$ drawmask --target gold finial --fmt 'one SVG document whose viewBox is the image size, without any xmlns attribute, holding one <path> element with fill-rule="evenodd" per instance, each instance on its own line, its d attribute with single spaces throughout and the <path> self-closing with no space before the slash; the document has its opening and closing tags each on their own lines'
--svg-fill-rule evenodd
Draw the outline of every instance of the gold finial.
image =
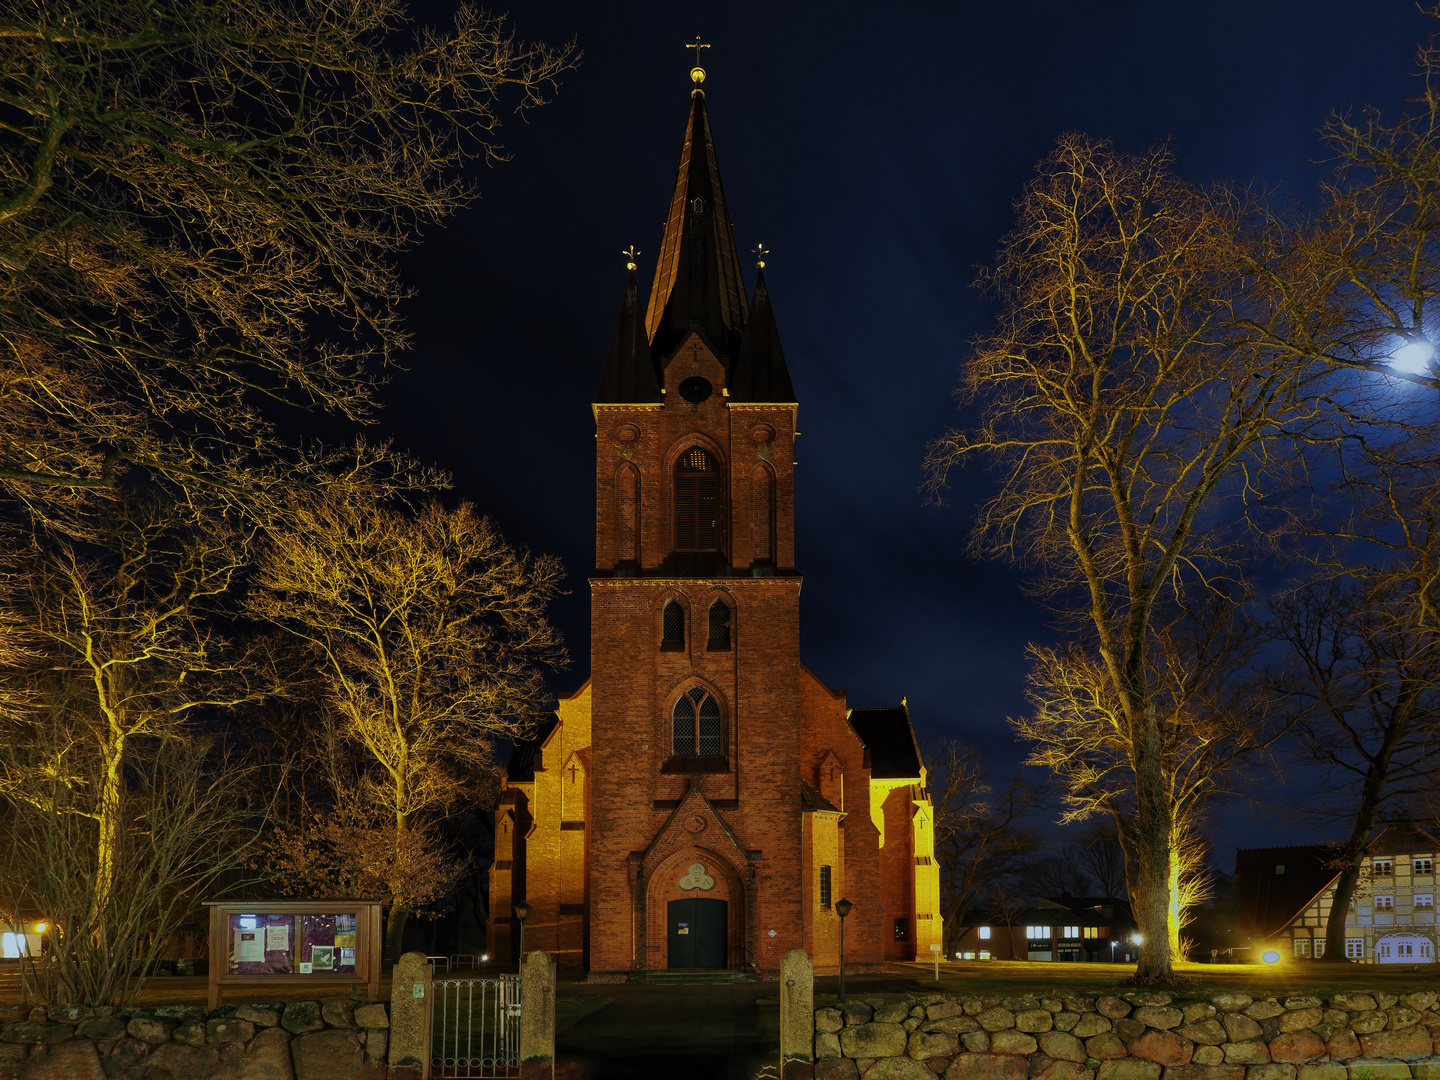
<svg viewBox="0 0 1440 1080">
<path fill-rule="evenodd" d="M 757 243 L 756 247 L 751 249 L 756 258 L 756 267 L 763 269 L 766 264 L 763 257 L 769 253 L 769 249 L 764 247 L 763 243 Z"/>
<path fill-rule="evenodd" d="M 695 65 L 690 72 L 690 76 L 697 87 L 706 79 L 706 73 L 700 65 L 700 49 L 711 47 L 709 43 L 702 43 L 701 38 L 698 34 L 693 44 L 687 44 L 686 48 L 695 48 Z"/>
<path fill-rule="evenodd" d="M 641 252 L 635 249 L 633 243 L 628 249 L 622 250 L 622 255 L 627 256 L 627 270 L 634 271 L 637 267 L 636 261 Z"/>
</svg>

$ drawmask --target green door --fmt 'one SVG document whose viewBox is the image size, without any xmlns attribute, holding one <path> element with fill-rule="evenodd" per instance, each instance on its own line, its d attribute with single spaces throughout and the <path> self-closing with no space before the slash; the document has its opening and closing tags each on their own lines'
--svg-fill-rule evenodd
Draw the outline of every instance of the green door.
<svg viewBox="0 0 1440 1080">
<path fill-rule="evenodd" d="M 669 968 L 724 968 L 726 964 L 727 901 L 694 897 L 667 902 L 667 959 Z"/>
</svg>

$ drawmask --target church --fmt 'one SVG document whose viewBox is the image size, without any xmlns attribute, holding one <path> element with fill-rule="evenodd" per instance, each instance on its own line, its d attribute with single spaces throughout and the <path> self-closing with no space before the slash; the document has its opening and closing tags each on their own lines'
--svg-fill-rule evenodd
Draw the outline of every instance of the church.
<svg viewBox="0 0 1440 1080">
<path fill-rule="evenodd" d="M 853 905 L 844 925 L 846 967 L 928 957 L 942 939 L 931 799 L 907 706 L 850 709 L 844 690 L 828 688 L 799 659 L 801 576 L 795 565 L 794 504 L 797 403 L 760 262 L 747 298 L 697 66 L 677 179 L 648 302 L 642 306 L 634 260 L 593 403 L 596 430 L 595 569 L 591 578 L 592 674 L 510 758 L 496 823 L 488 938 L 492 964 L 514 963 L 522 940 L 597 981 L 616 981 L 668 969 L 723 969 L 738 977 L 775 974 L 787 950 L 804 947 L 821 973 L 839 970 L 841 899 Z"/>
</svg>

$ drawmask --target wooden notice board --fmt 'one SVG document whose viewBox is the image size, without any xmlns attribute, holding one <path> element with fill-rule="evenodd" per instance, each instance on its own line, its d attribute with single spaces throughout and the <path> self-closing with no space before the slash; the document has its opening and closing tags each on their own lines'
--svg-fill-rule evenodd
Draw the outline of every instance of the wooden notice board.
<svg viewBox="0 0 1440 1080">
<path fill-rule="evenodd" d="M 238 986 L 313 985 L 319 994 L 340 985 L 367 984 L 369 1000 L 378 1000 L 381 974 L 381 901 L 368 899 L 335 899 L 329 900 L 205 901 L 210 910 L 209 1009 L 214 1010 L 221 1002 L 226 988 Z"/>
</svg>

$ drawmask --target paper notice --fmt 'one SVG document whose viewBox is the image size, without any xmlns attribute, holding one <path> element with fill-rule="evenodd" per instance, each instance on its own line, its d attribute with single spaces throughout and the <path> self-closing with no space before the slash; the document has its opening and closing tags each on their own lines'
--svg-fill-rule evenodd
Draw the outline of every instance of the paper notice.
<svg viewBox="0 0 1440 1080">
<path fill-rule="evenodd" d="M 235 944 L 234 953 L 236 962 L 263 962 L 265 958 L 265 953 L 263 936 L 259 930 L 250 930 L 236 929 L 235 934 Z"/>
<path fill-rule="evenodd" d="M 290 929 L 288 925 L 266 926 L 265 935 L 265 951 L 288 951 Z"/>
<path fill-rule="evenodd" d="M 341 966 L 353 966 L 355 962 L 355 948 L 340 948 Z"/>
</svg>

